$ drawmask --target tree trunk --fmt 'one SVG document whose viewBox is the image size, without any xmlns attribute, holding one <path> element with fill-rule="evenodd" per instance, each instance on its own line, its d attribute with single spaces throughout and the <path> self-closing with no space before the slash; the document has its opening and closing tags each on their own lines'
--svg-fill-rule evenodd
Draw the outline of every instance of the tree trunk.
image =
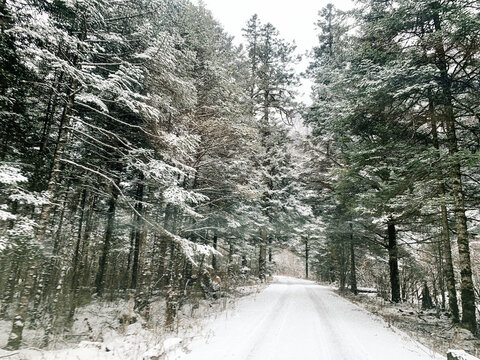
<svg viewBox="0 0 480 360">
<path fill-rule="evenodd" d="M 444 278 L 445 273 L 443 260 L 444 258 L 442 246 L 441 242 L 437 242 L 438 258 L 438 283 L 441 299 L 441 309 L 445 309 L 446 300 L 445 297 L 445 276 Z"/>
<path fill-rule="evenodd" d="M 334 250 L 332 254 L 334 260 L 336 264 L 336 272 L 338 276 L 339 288 L 340 291 L 344 291 L 347 285 L 348 263 L 348 258 L 346 253 L 346 249 L 347 245 L 345 242 L 340 242 L 335 245 Z"/>
<path fill-rule="evenodd" d="M 118 194 L 117 190 L 114 187 L 111 191 L 111 196 L 108 204 L 109 206 L 107 214 L 107 221 L 103 247 L 96 276 L 95 282 L 96 292 L 99 296 L 103 296 L 105 278 L 106 272 L 107 261 L 110 249 L 113 236 L 113 230 L 115 217 L 116 205 Z"/>
<path fill-rule="evenodd" d="M 178 266 L 181 261 L 181 257 L 178 250 L 176 245 L 171 241 L 170 246 L 169 273 L 170 277 L 167 287 L 166 310 L 165 323 L 165 327 L 168 329 L 173 330 L 175 321 L 177 317 L 177 313 L 180 305 L 180 294 L 179 277 L 179 271 Z"/>
<path fill-rule="evenodd" d="M 39 160 L 35 162 L 35 166 L 31 183 L 32 187 L 32 190 L 39 191 L 44 190 L 45 183 L 41 179 L 42 172 L 46 171 L 47 166 L 45 160 L 48 156 L 47 152 L 47 148 L 49 141 L 52 126 L 57 107 L 59 104 L 58 97 L 58 93 L 61 93 L 61 89 L 63 82 L 64 73 L 62 70 L 59 75 L 55 72 L 52 86 L 46 111 L 41 137 L 40 137 L 38 158 Z"/>
<path fill-rule="evenodd" d="M 47 322 L 43 338 L 42 345 L 44 347 L 48 346 L 50 339 L 50 335 L 52 334 L 55 327 L 55 323 L 62 291 L 64 279 L 66 274 L 67 268 L 66 266 L 61 266 L 61 270 L 58 281 L 56 288 L 55 286 L 54 296 L 53 300 L 49 307 L 50 308 L 47 314 Z"/>
<path fill-rule="evenodd" d="M 463 326 L 474 333 L 476 332 L 475 296 L 472 275 L 469 242 L 469 236 L 467 228 L 467 221 L 465 213 L 463 189 L 461 178 L 460 164 L 453 164 L 451 172 L 452 182 L 452 189 L 454 200 L 454 209 L 456 221 L 457 239 L 461 279 L 462 322 Z M 456 141 L 454 125 L 451 121 L 447 121 L 447 131 L 449 134 L 450 152 L 451 156 L 456 154 Z"/>
<path fill-rule="evenodd" d="M 267 272 L 266 266 L 267 262 L 267 232 L 265 226 L 261 228 L 261 237 L 260 242 L 261 240 L 259 251 L 259 276 L 260 280 L 265 281 Z"/>
<path fill-rule="evenodd" d="M 130 230 L 129 249 L 127 257 L 127 264 L 125 273 L 124 278 L 124 286 L 126 290 L 129 286 L 131 281 L 131 271 L 133 255 L 135 242 L 135 227 L 136 215 L 135 212 L 132 216 L 132 225 Z"/>
<path fill-rule="evenodd" d="M 144 234 L 143 221 L 142 217 L 143 215 L 143 203 L 144 186 L 143 181 L 144 177 L 143 174 L 140 174 L 136 194 L 136 206 L 135 206 L 137 213 L 135 217 L 136 218 L 135 225 L 135 241 L 133 254 L 132 275 L 130 288 L 135 290 L 137 286 L 139 267 L 139 260 L 141 244 L 143 239 Z"/>
<path fill-rule="evenodd" d="M 215 230 L 213 237 L 213 247 L 216 251 L 217 250 L 218 242 L 218 236 L 216 231 Z M 213 254 L 212 257 L 212 268 L 215 270 L 217 270 L 217 259 L 215 254 Z"/>
<path fill-rule="evenodd" d="M 446 204 L 442 201 L 441 208 L 441 220 L 442 224 L 441 241 L 442 252 L 445 262 L 443 269 L 447 285 L 449 310 L 452 314 L 452 320 L 455 324 L 459 322 L 459 312 L 455 279 L 452 255 L 451 243 L 450 238 L 448 224 L 448 213 Z M 429 103 L 429 110 L 431 115 L 432 133 L 433 145 L 438 151 L 440 148 L 438 137 L 436 116 L 435 114 L 433 101 L 430 98 Z M 438 194 L 444 198 L 446 194 L 443 175 L 439 170 L 438 175 L 439 184 L 438 185 Z"/>
<path fill-rule="evenodd" d="M 7 350 L 16 350 L 20 347 L 23 337 L 23 331 L 27 317 L 29 301 L 33 292 L 36 278 L 35 273 L 38 266 L 39 268 L 39 260 L 34 258 L 30 260 L 25 280 L 19 298 L 11 330 L 6 347 Z M 49 220 L 52 207 L 52 203 L 54 199 L 50 196 L 50 203 L 44 206 L 51 208 L 46 213 L 43 208 L 39 226 L 44 228 L 39 230 L 40 232 L 36 234 L 39 242 L 43 243 L 45 236 L 45 231 Z M 65 208 L 65 201 L 62 210 L 62 215 L 59 228 L 61 229 L 61 224 L 63 220 L 63 212 Z M 53 188 L 57 189 L 56 179 Z M 46 288 L 42 287 L 38 289 L 41 291 Z M 58 170 L 60 170 L 60 160 L 58 166 Z"/>
<path fill-rule="evenodd" d="M 461 165 L 457 155 L 458 151 L 455 117 L 451 90 L 452 86 L 448 70 L 447 60 L 443 42 L 440 36 L 435 47 L 437 59 L 436 64 L 440 72 L 440 84 L 442 91 L 442 101 L 449 154 L 452 158 L 453 162 L 450 167 L 450 174 L 454 204 L 454 209 L 456 224 L 459 259 L 461 278 L 462 326 L 476 334 L 477 326 L 476 321 L 475 296 L 472 275 L 469 242 L 469 236 L 465 212 L 463 188 L 461 174 Z M 434 25 L 437 33 L 442 31 L 440 19 L 438 12 L 434 12 Z M 436 4 L 439 8 L 441 4 L 436 3 Z"/>
<path fill-rule="evenodd" d="M 23 332 L 27 315 L 29 299 L 32 289 L 34 283 L 35 265 L 31 258 L 31 265 L 28 269 L 26 277 L 24 283 L 23 288 L 21 291 L 19 299 L 15 313 L 11 330 L 9 336 L 7 344 L 5 348 L 7 350 L 18 350 L 21 344 L 23 337 Z"/>
<path fill-rule="evenodd" d="M 168 281 L 166 275 L 168 271 L 166 265 L 168 249 L 169 241 L 165 236 L 160 236 L 159 262 L 158 267 L 158 276 L 163 280 L 159 283 L 164 286 Z M 170 225 L 172 214 L 172 206 L 167 204 L 165 208 L 164 219 L 164 228 L 170 232 Z"/>
<path fill-rule="evenodd" d="M 309 277 L 309 241 L 308 236 L 305 240 L 305 275 L 308 280 Z"/>
<path fill-rule="evenodd" d="M 166 308 L 165 327 L 169 330 L 173 330 L 176 317 L 177 317 L 177 312 L 179 305 L 179 291 L 171 284 L 167 286 Z"/>
<path fill-rule="evenodd" d="M 70 306 L 67 321 L 70 323 L 73 319 L 74 314 L 76 305 L 75 305 L 77 293 L 78 284 L 79 276 L 79 264 L 81 257 L 80 251 L 81 249 L 81 243 L 83 232 L 83 227 L 86 201 L 87 197 L 87 191 L 84 187 L 82 194 L 81 202 L 80 207 L 80 213 L 78 223 L 77 240 L 75 245 L 74 256 L 73 254 L 72 275 L 70 285 Z"/>
<path fill-rule="evenodd" d="M 427 310 L 433 308 L 433 304 L 429 289 L 426 282 L 425 281 L 424 286 L 422 292 L 422 309 Z"/>
<path fill-rule="evenodd" d="M 19 274 L 18 275 L 19 265 L 19 261 L 11 261 L 8 272 L 9 275 L 4 286 L 2 296 L 0 311 L 0 318 L 4 318 L 7 312 L 7 308 L 12 302 Z"/>
<path fill-rule="evenodd" d="M 86 220 L 85 229 L 82 242 L 81 257 L 79 272 L 80 276 L 79 279 L 84 279 L 78 283 L 80 287 L 80 284 L 85 285 L 89 283 L 89 267 L 90 269 L 88 258 L 89 258 L 89 254 L 90 236 L 93 229 L 94 222 L 93 221 L 93 216 L 95 205 L 95 195 L 91 194 L 88 207 L 88 214 Z"/>
<path fill-rule="evenodd" d="M 162 287 L 164 286 L 163 285 L 167 283 L 166 278 L 165 264 L 167 257 L 168 244 L 168 240 L 161 236 L 160 241 L 159 249 L 159 253 L 158 276 L 159 279 L 158 284 Z"/>
<path fill-rule="evenodd" d="M 232 241 L 229 241 L 229 245 L 228 260 L 228 266 L 227 270 L 228 278 L 231 278 L 233 275 L 234 266 L 233 268 L 234 262 L 233 264 L 234 247 Z"/>
<path fill-rule="evenodd" d="M 356 272 L 355 253 L 353 237 L 353 226 L 351 222 L 350 224 L 350 288 L 351 292 L 355 294 L 356 295 L 358 294 L 357 283 Z"/>
<path fill-rule="evenodd" d="M 398 246 L 397 242 L 395 224 L 391 220 L 388 224 L 388 250 L 389 260 L 390 276 L 391 294 L 391 298 L 392 302 L 398 303 L 401 299 L 400 288 L 399 273 L 398 260 Z"/>
<path fill-rule="evenodd" d="M 38 226 L 37 235 L 38 242 L 43 243 L 44 241 L 47 228 L 53 206 L 55 202 L 61 170 L 62 163 L 61 161 L 67 145 L 70 128 L 70 124 L 71 120 L 70 115 L 70 111 L 74 104 L 76 87 L 78 87 L 78 81 L 74 80 L 72 86 L 67 102 L 64 107 L 60 121 L 59 132 L 55 151 L 52 163 L 52 167 L 48 186 L 49 202 L 43 206 Z"/>
</svg>

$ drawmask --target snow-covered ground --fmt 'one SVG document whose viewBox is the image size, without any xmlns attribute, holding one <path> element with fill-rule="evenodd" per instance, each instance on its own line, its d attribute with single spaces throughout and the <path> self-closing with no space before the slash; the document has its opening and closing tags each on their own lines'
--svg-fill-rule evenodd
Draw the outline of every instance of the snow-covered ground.
<svg viewBox="0 0 480 360">
<path fill-rule="evenodd" d="M 381 317 L 389 324 L 405 332 L 425 345 L 432 349 L 444 354 L 450 349 L 458 349 L 465 350 L 469 353 L 478 357 L 480 354 L 480 339 L 476 338 L 472 333 L 460 326 L 453 326 L 450 311 L 437 308 L 426 310 L 422 308 L 420 299 L 412 302 L 403 302 L 395 304 L 380 297 L 375 293 L 362 293 L 356 296 L 347 291 L 339 294 L 368 311 Z"/>
<path fill-rule="evenodd" d="M 155 359 L 182 360 L 269 360 L 295 359 L 350 360 L 413 360 L 446 359 L 411 339 L 408 335 L 389 326 L 386 322 L 337 295 L 328 287 L 318 285 L 313 282 L 286 277 L 276 277 L 271 285 L 261 292 L 241 298 L 232 306 L 226 306 L 227 310 L 198 320 L 196 326 L 181 330 L 176 334 L 155 334 L 138 323 L 132 325 L 121 335 L 114 333 L 103 337 L 103 342 L 83 342 L 74 348 L 46 351 L 32 350 L 22 350 L 16 354 L 0 351 L 0 358 L 7 355 L 10 360 L 30 359 L 127 360 L 151 360 Z"/>
<path fill-rule="evenodd" d="M 308 281 L 284 277 L 276 277 L 273 283 L 264 291 L 254 298 L 250 297 L 242 299 L 233 311 L 228 312 L 208 325 L 202 334 L 188 345 L 189 353 L 171 353 L 168 359 L 196 360 L 213 359 L 263 360 L 274 359 L 370 360 L 406 360 L 446 359 L 412 340 L 408 335 L 390 327 L 387 323 L 337 295 L 329 288 Z"/>
</svg>

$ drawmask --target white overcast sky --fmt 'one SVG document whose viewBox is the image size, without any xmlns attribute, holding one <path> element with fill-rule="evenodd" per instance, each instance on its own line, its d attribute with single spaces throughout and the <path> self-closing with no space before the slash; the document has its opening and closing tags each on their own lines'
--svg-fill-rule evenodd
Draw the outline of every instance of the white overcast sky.
<svg viewBox="0 0 480 360">
<path fill-rule="evenodd" d="M 223 26 L 227 32 L 235 37 L 236 43 L 242 42 L 242 28 L 244 28 L 248 20 L 253 14 L 257 14 L 262 23 L 270 22 L 279 30 L 280 36 L 290 42 L 295 41 L 298 53 L 303 54 L 317 44 L 317 38 L 315 24 L 318 17 L 318 11 L 330 2 L 340 9 L 345 10 L 349 9 L 353 7 L 353 1 L 349 0 L 338 0 L 334 1 L 322 0 L 202 0 L 207 8 L 212 11 L 213 15 Z M 308 102 L 310 83 L 304 80 L 300 91 L 305 94 L 300 96 L 303 100 Z M 299 71 L 304 71 L 308 63 L 306 58 L 299 67 Z M 193 0 L 198 3 L 200 0 Z"/>
</svg>

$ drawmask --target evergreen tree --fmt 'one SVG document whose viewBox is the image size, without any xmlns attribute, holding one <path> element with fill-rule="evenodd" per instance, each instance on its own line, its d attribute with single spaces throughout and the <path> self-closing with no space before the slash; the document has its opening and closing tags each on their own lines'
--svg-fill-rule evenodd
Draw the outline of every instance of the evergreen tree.
<svg viewBox="0 0 480 360">
<path fill-rule="evenodd" d="M 244 32 L 246 38 L 249 63 L 249 85 L 248 92 L 250 96 L 251 114 L 258 119 L 258 125 L 261 147 L 257 160 L 262 173 L 263 193 L 262 197 L 263 217 L 259 231 L 259 278 L 265 279 L 267 268 L 267 248 L 275 239 L 273 219 L 278 218 L 275 213 L 283 207 L 282 202 L 287 190 L 286 172 L 284 167 L 288 165 L 288 152 L 285 151 L 286 141 L 285 131 L 280 129 L 280 120 L 289 123 L 295 114 L 294 88 L 297 83 L 297 79 L 292 67 L 297 59 L 294 55 L 295 46 L 288 43 L 280 38 L 278 32 L 271 23 L 262 24 L 255 14 L 248 22 Z"/>
</svg>

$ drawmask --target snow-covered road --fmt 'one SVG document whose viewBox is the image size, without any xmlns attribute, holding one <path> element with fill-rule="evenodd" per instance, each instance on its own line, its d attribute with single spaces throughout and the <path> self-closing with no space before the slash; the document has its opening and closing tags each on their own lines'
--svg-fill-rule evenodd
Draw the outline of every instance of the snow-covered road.
<svg viewBox="0 0 480 360">
<path fill-rule="evenodd" d="M 224 360 L 229 359 L 248 360 L 314 359 L 331 360 L 412 360 L 445 359 L 420 345 L 404 334 L 388 327 L 386 323 L 332 292 L 330 288 L 321 286 L 309 281 L 277 276 L 272 284 L 265 290 L 255 296 L 242 299 L 233 311 L 228 311 L 208 324 L 200 336 L 187 345 L 190 352 L 174 358 L 186 360 Z"/>
</svg>

